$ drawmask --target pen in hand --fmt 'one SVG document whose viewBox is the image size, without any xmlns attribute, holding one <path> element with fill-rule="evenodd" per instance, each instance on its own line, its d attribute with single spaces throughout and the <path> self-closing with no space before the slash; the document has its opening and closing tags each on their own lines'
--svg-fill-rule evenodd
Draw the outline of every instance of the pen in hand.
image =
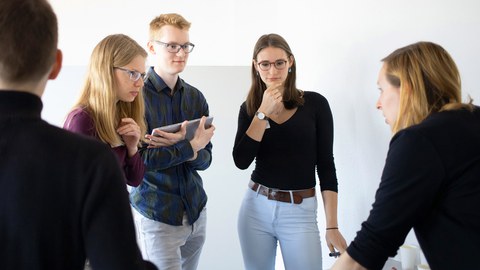
<svg viewBox="0 0 480 270">
<path fill-rule="evenodd" d="M 334 252 L 330 252 L 329 255 L 331 257 L 335 257 L 336 258 L 340 256 L 342 254 L 340 252 L 336 251 Z"/>
</svg>

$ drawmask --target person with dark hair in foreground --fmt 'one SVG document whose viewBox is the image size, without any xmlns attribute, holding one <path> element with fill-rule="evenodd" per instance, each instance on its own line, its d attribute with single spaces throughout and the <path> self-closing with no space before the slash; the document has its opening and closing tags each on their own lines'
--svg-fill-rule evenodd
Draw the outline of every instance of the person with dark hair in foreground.
<svg viewBox="0 0 480 270">
<path fill-rule="evenodd" d="M 0 198 L 0 270 L 82 270 L 88 257 L 94 269 L 123 270 L 157 269 L 152 264 L 143 261 L 135 239 L 134 227 L 123 175 L 112 151 L 104 144 L 53 126 L 41 119 L 42 102 L 41 98 L 48 80 L 56 78 L 61 68 L 62 54 L 57 48 L 58 31 L 56 15 L 46 0 L 1 0 L 0 5 L 0 114 L 0 128 L 2 132 L 0 138 L 0 184 L 2 191 Z"/>
</svg>

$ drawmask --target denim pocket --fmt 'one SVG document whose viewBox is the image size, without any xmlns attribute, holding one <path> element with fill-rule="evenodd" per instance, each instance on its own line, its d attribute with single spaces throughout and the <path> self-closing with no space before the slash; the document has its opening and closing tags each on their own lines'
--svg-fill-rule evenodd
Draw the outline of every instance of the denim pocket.
<svg viewBox="0 0 480 270">
<path fill-rule="evenodd" d="M 318 203 L 317 198 L 315 195 L 314 197 L 306 198 L 304 198 L 301 204 L 295 204 L 293 205 L 300 209 L 307 212 L 313 212 L 316 214 L 318 206 Z"/>
</svg>

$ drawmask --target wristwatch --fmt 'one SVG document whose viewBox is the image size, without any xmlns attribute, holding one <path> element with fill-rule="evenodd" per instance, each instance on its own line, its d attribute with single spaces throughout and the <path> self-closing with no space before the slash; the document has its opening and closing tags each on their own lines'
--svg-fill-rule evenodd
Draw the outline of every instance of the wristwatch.
<svg viewBox="0 0 480 270">
<path fill-rule="evenodd" d="M 257 111 L 255 114 L 258 119 L 263 120 L 267 120 L 269 119 L 263 112 Z"/>
<path fill-rule="evenodd" d="M 264 128 L 269 129 L 270 127 L 269 118 L 262 112 L 257 111 L 255 114 L 258 119 L 262 120 L 266 120 L 266 127 Z"/>
</svg>

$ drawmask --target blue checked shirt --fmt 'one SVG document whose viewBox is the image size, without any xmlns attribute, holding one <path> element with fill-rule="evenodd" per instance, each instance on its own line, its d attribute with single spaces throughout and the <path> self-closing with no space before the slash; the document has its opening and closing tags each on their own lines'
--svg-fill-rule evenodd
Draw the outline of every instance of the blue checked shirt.
<svg viewBox="0 0 480 270">
<path fill-rule="evenodd" d="M 136 210 L 147 218 L 171 225 L 182 225 L 183 214 L 186 213 L 190 224 L 194 223 L 198 218 L 207 201 L 207 196 L 200 176 L 197 171 L 206 169 L 210 166 L 212 159 L 211 151 L 213 147 L 211 143 L 198 152 L 198 157 L 192 161 L 187 161 L 194 156 L 193 150 L 188 140 L 183 140 L 172 146 L 148 149 L 146 144 L 139 150 L 146 166 L 146 171 L 142 183 L 131 191 L 130 196 L 131 204 Z M 199 90 L 179 78 L 175 86 L 173 95 L 170 94 L 171 90 L 152 68 L 148 70 L 149 75 L 144 87 L 144 95 L 146 114 L 147 132 L 151 132 L 155 128 L 198 118 L 209 115 L 209 109 L 205 98 Z"/>
</svg>

